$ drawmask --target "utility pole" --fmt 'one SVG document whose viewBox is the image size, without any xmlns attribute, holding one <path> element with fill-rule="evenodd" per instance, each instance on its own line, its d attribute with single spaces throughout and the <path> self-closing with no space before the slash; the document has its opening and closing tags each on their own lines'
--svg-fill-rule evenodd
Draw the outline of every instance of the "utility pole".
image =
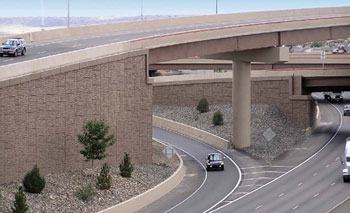
<svg viewBox="0 0 350 213">
<path fill-rule="evenodd" d="M 41 19 L 42 23 L 41 22 L 42 25 L 42 31 L 44 31 L 44 0 L 41 0 L 41 4 L 42 14 L 42 21 Z"/>
<path fill-rule="evenodd" d="M 70 26 L 70 0 L 68 0 L 68 8 L 67 21 L 67 28 L 71 27 Z"/>
<path fill-rule="evenodd" d="M 141 0 L 141 20 L 143 20 L 143 0 Z"/>
<path fill-rule="evenodd" d="M 218 14 L 218 0 L 216 0 L 216 14 Z"/>
</svg>

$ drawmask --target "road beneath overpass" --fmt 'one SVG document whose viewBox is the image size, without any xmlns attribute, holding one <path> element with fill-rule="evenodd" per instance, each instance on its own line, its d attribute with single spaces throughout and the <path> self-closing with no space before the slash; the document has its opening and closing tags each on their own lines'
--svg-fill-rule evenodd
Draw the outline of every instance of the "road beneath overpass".
<svg viewBox="0 0 350 213">
<path fill-rule="evenodd" d="M 147 38 L 154 36 L 157 37 L 169 34 L 177 34 L 191 31 L 210 30 L 223 28 L 238 27 L 276 23 L 299 21 L 304 20 L 304 21 L 311 20 L 324 19 L 342 17 L 347 17 L 347 14 L 337 14 L 339 15 L 317 16 L 295 17 L 260 20 L 233 22 L 229 22 L 217 24 L 204 24 L 191 26 L 163 28 L 159 29 L 153 29 L 145 31 L 132 31 L 120 33 L 105 34 L 75 38 L 38 43 L 28 44 L 28 49 L 25 57 L 6 57 L 0 58 L 0 66 L 47 57 L 64 53 L 69 52 L 86 49 L 92 47 L 103 45 Z"/>
<path fill-rule="evenodd" d="M 249 193 L 235 200 L 227 201 L 226 205 L 216 209 L 216 212 L 288 212 L 294 211 L 299 212 L 326 212 L 350 195 L 350 183 L 343 183 L 342 174 L 342 166 L 339 158 L 344 156 L 344 149 L 346 138 L 349 137 L 350 129 L 350 117 L 343 117 L 342 112 L 343 104 L 337 104 L 331 105 L 320 99 L 320 104 L 325 105 L 330 113 L 321 115 L 324 116 L 333 117 L 335 123 L 339 123 L 336 131 L 324 146 L 317 152 L 301 164 L 278 178 L 256 190 Z M 346 102 L 350 98 L 348 95 Z"/>
</svg>

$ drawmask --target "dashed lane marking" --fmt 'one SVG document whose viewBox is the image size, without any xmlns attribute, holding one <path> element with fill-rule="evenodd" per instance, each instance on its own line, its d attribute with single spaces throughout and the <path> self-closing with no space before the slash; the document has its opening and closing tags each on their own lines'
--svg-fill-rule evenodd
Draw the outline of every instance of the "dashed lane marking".
<svg viewBox="0 0 350 213">
<path fill-rule="evenodd" d="M 327 168 L 331 165 L 329 165 L 327 163 L 326 168 Z"/>
<path fill-rule="evenodd" d="M 335 182 L 334 182 L 330 185 L 333 186 L 335 185 Z"/>
<path fill-rule="evenodd" d="M 197 175 L 198 174 L 185 174 L 186 177 L 193 177 Z"/>
<path fill-rule="evenodd" d="M 316 194 L 312 197 L 315 198 L 320 195 L 319 194 L 319 193 Z"/>
<path fill-rule="evenodd" d="M 284 196 L 284 193 L 282 193 L 277 197 L 281 197 Z"/>
<path fill-rule="evenodd" d="M 260 205 L 256 207 L 255 210 L 261 209 L 260 208 L 264 205 Z"/>
<path fill-rule="evenodd" d="M 318 175 L 318 173 L 314 173 L 313 176 L 314 177 Z"/>
<path fill-rule="evenodd" d="M 301 182 L 297 185 L 300 186 L 304 183 Z"/>
<path fill-rule="evenodd" d="M 292 209 L 295 210 L 300 207 L 299 206 L 299 205 L 296 206 Z"/>
</svg>

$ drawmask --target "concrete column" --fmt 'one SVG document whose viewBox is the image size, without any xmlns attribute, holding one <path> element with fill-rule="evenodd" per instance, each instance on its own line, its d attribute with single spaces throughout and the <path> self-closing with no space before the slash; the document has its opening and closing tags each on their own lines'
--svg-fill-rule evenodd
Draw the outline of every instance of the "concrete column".
<svg viewBox="0 0 350 213">
<path fill-rule="evenodd" d="M 251 82 L 250 77 L 251 67 L 251 63 L 249 62 L 234 61 L 233 64 L 232 95 L 233 121 L 233 126 L 232 131 L 233 135 L 232 137 L 233 147 L 241 149 L 239 148 L 249 147 L 251 144 L 251 90 Z"/>
</svg>

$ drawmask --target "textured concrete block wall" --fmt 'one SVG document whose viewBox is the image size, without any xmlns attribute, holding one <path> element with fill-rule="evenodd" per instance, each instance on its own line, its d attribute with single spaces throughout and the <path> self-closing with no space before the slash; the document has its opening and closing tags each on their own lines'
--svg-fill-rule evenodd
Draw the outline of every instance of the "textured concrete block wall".
<svg viewBox="0 0 350 213">
<path fill-rule="evenodd" d="M 251 87 L 251 94 L 252 104 L 271 104 L 275 106 L 291 120 L 295 124 L 302 128 L 306 128 L 312 125 L 314 109 L 314 103 L 310 100 L 294 100 L 290 99 L 289 83 L 289 79 L 279 80 L 274 79 L 272 80 L 262 80 L 252 78 Z M 188 84 L 164 85 L 160 86 L 154 85 L 153 90 L 153 103 L 163 105 L 195 106 L 196 106 L 201 98 L 205 97 L 208 101 L 210 105 L 215 104 L 232 104 L 231 100 L 232 98 L 232 83 L 230 82 L 214 83 L 211 82 L 207 83 L 196 83 Z"/>
<path fill-rule="evenodd" d="M 130 153 L 134 163 L 150 163 L 152 156 L 152 86 L 146 84 L 145 65 L 145 55 L 140 55 L 85 67 L 54 75 L 0 88 L 0 184 L 17 179 L 21 179 L 36 163 L 44 173 L 78 169 L 92 165 L 86 162 L 79 152 L 82 148 L 77 139 L 77 134 L 81 132 L 82 127 L 89 119 L 104 120 L 110 127 L 110 133 L 116 135 L 116 142 L 113 146 L 108 148 L 108 158 L 104 161 L 112 165 L 118 165 L 122 159 L 124 152 Z"/>
</svg>

